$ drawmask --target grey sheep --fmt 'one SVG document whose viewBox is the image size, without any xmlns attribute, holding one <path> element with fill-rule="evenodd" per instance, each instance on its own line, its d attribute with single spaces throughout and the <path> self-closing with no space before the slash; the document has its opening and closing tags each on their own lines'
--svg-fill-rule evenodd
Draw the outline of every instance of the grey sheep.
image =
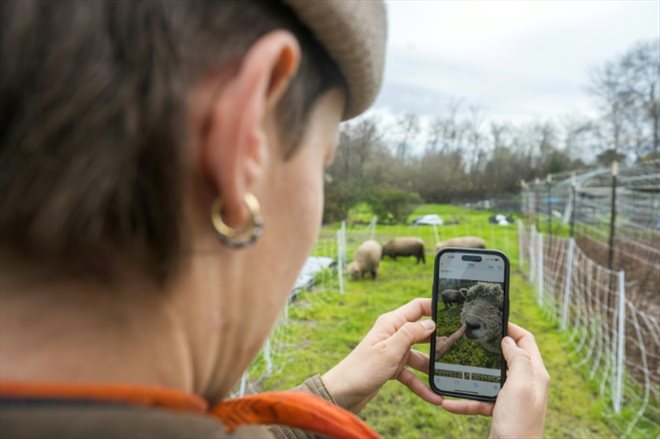
<svg viewBox="0 0 660 439">
<path fill-rule="evenodd" d="M 464 303 L 466 296 L 467 292 L 467 288 L 461 288 L 460 290 L 448 289 L 441 292 L 440 296 L 445 306 L 445 310 L 449 308 L 449 304 L 453 303 L 461 305 L 460 304 Z"/>
<path fill-rule="evenodd" d="M 380 244 L 373 240 L 369 240 L 362 243 L 356 252 L 354 261 L 349 264 L 348 269 L 349 274 L 352 280 L 362 278 L 365 273 L 371 273 L 372 279 L 376 279 L 378 268 L 382 253 L 382 249 Z"/>
<path fill-rule="evenodd" d="M 399 256 L 403 257 L 412 256 L 416 258 L 417 263 L 421 262 L 425 263 L 425 253 L 424 242 L 422 239 L 414 237 L 397 237 L 387 242 L 383 247 L 382 256 L 388 256 L 395 260 Z"/>
<path fill-rule="evenodd" d="M 435 251 L 436 253 L 445 248 L 451 247 L 464 248 L 471 248 L 484 249 L 486 248 L 486 244 L 485 240 L 479 237 L 473 236 L 468 236 L 462 237 L 453 238 L 443 241 L 437 243 L 435 247 Z"/>
<path fill-rule="evenodd" d="M 492 283 L 480 282 L 468 289 L 465 299 L 460 318 L 462 324 L 466 325 L 466 330 L 465 334 L 467 338 L 479 342 L 482 347 L 489 352 L 494 353 L 501 353 L 502 326 L 502 320 L 504 300 L 504 293 L 500 284 Z"/>
</svg>

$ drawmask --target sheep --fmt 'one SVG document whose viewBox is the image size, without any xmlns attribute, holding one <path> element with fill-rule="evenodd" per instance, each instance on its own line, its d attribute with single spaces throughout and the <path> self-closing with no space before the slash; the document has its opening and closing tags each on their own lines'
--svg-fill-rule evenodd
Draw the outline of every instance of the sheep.
<svg viewBox="0 0 660 439">
<path fill-rule="evenodd" d="M 399 256 L 415 256 L 417 263 L 421 262 L 425 263 L 425 253 L 424 242 L 422 239 L 414 237 L 397 237 L 387 242 L 383 247 L 383 256 L 388 256 L 395 260 Z"/>
<path fill-rule="evenodd" d="M 463 237 L 452 238 L 445 241 L 438 242 L 435 247 L 435 251 L 436 253 L 445 248 L 452 247 L 465 248 L 469 248 L 486 249 L 486 242 L 482 238 L 473 236 L 467 236 Z"/>
<path fill-rule="evenodd" d="M 465 335 L 468 339 L 475 340 L 487 351 L 493 353 L 500 353 L 501 349 L 503 308 L 504 302 L 504 293 L 500 284 L 494 283 L 479 282 L 468 289 L 463 306 L 460 317 L 461 324 L 466 326 Z"/>
<path fill-rule="evenodd" d="M 362 278 L 365 273 L 371 273 L 372 279 L 376 279 L 379 263 L 381 259 L 382 251 L 381 245 L 377 242 L 373 240 L 369 240 L 362 243 L 356 252 L 354 261 L 349 264 L 348 269 L 349 274 L 352 280 L 356 280 L 358 277 Z"/>
<path fill-rule="evenodd" d="M 454 303 L 459 305 L 464 303 L 467 292 L 467 288 L 461 288 L 460 290 L 448 289 L 441 292 L 440 296 L 445 306 L 445 310 L 449 308 L 449 304 Z"/>
</svg>

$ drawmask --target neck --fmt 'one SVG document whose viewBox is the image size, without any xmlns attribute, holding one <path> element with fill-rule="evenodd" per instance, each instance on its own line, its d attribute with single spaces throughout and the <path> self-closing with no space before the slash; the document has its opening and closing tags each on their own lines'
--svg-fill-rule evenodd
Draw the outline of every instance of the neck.
<svg viewBox="0 0 660 439">
<path fill-rule="evenodd" d="M 188 336 L 177 309 L 172 304 L 171 291 L 156 291 L 155 287 L 139 281 L 122 283 L 122 288 L 110 288 L 83 281 L 63 280 L 12 266 L 9 270 L 3 260 L 0 294 L 0 378 L 15 380 L 69 382 L 120 383 L 167 387 L 195 393 L 195 367 Z"/>
</svg>

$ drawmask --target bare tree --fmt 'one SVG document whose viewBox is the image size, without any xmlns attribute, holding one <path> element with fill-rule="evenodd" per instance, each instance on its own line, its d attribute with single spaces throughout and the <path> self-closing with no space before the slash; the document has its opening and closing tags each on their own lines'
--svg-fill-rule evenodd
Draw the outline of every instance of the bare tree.
<svg viewBox="0 0 660 439">
<path fill-rule="evenodd" d="M 639 159 L 649 153 L 658 154 L 660 149 L 660 43 L 656 41 L 638 43 L 620 57 L 592 70 L 590 90 L 597 100 L 602 111 L 601 130 L 607 149 L 611 149 L 613 154 L 633 155 Z"/>
<path fill-rule="evenodd" d="M 418 117 L 415 114 L 407 113 L 401 116 L 398 121 L 398 127 L 400 131 L 400 140 L 397 146 L 396 156 L 403 161 L 408 155 L 411 144 L 416 140 L 420 130 Z"/>
</svg>

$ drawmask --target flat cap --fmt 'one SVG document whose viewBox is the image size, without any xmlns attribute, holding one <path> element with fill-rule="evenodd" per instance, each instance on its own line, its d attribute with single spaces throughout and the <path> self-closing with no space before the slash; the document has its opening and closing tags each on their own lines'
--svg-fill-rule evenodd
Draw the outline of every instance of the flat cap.
<svg viewBox="0 0 660 439">
<path fill-rule="evenodd" d="M 316 37 L 337 64 L 348 85 L 348 97 L 343 120 L 353 118 L 366 110 L 374 101 L 381 87 L 383 74 L 387 31 L 387 24 L 385 6 L 383 0 L 281 0 L 291 8 L 301 21 Z"/>
</svg>

